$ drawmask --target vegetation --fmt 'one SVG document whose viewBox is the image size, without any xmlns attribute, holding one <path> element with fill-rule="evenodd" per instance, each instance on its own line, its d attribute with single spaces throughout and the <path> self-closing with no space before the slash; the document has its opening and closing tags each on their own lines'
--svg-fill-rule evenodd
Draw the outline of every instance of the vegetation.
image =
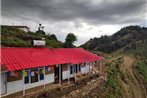
<svg viewBox="0 0 147 98">
<path fill-rule="evenodd" d="M 147 61 L 146 60 L 142 60 L 138 62 L 136 67 L 139 72 L 144 78 L 146 81 L 147 79 Z"/>
<path fill-rule="evenodd" d="M 55 48 L 59 47 L 63 47 L 63 43 L 57 40 L 56 36 L 53 34 L 49 35 L 51 34 L 46 35 L 41 33 L 28 32 L 28 33 L 18 29 L 11 27 L 6 27 L 2 26 L 1 29 L 1 44 L 2 46 L 17 47 L 32 47 L 31 43 L 33 39 L 34 40 L 42 40 L 40 39 L 45 38 L 46 43 L 46 47 L 55 47 Z"/>
<path fill-rule="evenodd" d="M 55 34 L 51 34 L 50 37 L 55 40 L 57 41 L 57 38 Z"/>
<path fill-rule="evenodd" d="M 103 97 L 106 98 L 116 98 L 120 97 L 118 98 L 122 97 L 122 93 L 121 86 L 119 82 L 120 72 L 120 68 L 119 67 L 122 62 L 122 58 L 118 58 L 118 59 L 114 61 L 111 63 L 107 63 L 106 68 L 107 66 L 107 80 L 104 86 L 102 87 L 101 92 L 103 93 Z"/>
<path fill-rule="evenodd" d="M 147 28 L 143 28 L 138 26 L 130 26 L 122 29 L 116 33 L 111 36 L 102 36 L 101 38 L 97 38 L 91 39 L 86 43 L 81 46 L 87 49 L 92 50 L 93 53 L 98 54 L 105 58 L 107 62 L 105 70 L 107 75 L 107 78 L 102 88 L 98 89 L 97 90 L 96 94 L 98 98 L 146 98 L 146 94 L 145 93 L 147 90 L 146 83 L 147 85 L 147 32 Z M 32 47 L 31 42 L 32 40 L 36 40 L 40 39 L 45 38 L 46 43 L 46 47 L 62 47 L 69 48 L 74 47 L 73 43 L 77 40 L 77 38 L 73 33 L 69 33 L 67 36 L 64 44 L 59 41 L 58 40 L 54 34 L 50 34 L 46 35 L 43 33 L 26 32 L 13 28 L 5 27 L 1 28 L 2 32 L 1 39 L 2 46 L 23 47 Z M 106 53 L 112 53 L 114 54 L 110 55 Z M 129 54 L 133 54 L 133 57 L 132 55 L 130 56 Z M 136 58 L 139 57 L 138 61 Z M 118 51 L 121 50 L 122 48 L 122 51 Z"/>
<path fill-rule="evenodd" d="M 82 45 L 80 46 L 82 47 L 89 50 L 96 50 L 108 53 L 113 53 L 111 52 L 117 51 L 117 50 L 122 48 L 125 47 L 130 50 L 132 49 L 136 49 L 136 44 L 138 43 L 142 43 L 146 42 L 147 38 L 147 28 L 143 27 L 135 26 L 130 26 L 126 27 L 121 29 L 121 30 L 110 36 L 101 36 L 100 38 L 96 38 L 96 37 L 92 39 L 89 40 L 89 41 Z"/>
<path fill-rule="evenodd" d="M 143 42 L 137 43 L 135 45 L 135 49 L 130 49 L 129 47 L 125 47 L 124 49 L 124 53 L 128 54 L 132 54 L 137 56 L 141 56 L 142 58 L 147 59 L 147 39 L 146 41 L 142 43 Z"/>
<path fill-rule="evenodd" d="M 100 90 L 97 90 L 97 93 L 99 93 L 95 95 L 99 98 L 146 98 L 147 96 L 146 92 L 147 90 L 147 41 L 147 28 L 143 27 L 135 26 L 130 26 L 126 27 L 121 29 L 121 30 L 110 36 L 103 36 L 99 38 L 94 37 L 96 38 L 91 39 L 80 47 L 90 50 L 94 53 L 102 55 L 108 61 L 106 65 L 106 69 L 107 78 L 104 85 L 102 86 Z M 123 58 L 119 57 L 121 58 L 115 59 L 120 56 L 124 57 Z M 111 53 L 112 54 L 107 54 L 107 53 Z"/>
<path fill-rule="evenodd" d="M 64 45 L 65 48 L 73 48 L 74 47 L 73 43 L 77 40 L 77 38 L 73 33 L 69 33 L 66 37 Z"/>
</svg>

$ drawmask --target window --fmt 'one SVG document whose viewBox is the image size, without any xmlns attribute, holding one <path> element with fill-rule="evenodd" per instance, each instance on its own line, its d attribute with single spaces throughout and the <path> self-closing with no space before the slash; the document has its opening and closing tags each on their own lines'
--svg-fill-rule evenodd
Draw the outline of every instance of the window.
<svg viewBox="0 0 147 98">
<path fill-rule="evenodd" d="M 30 71 L 35 73 L 33 74 L 35 75 L 31 76 L 31 83 L 38 82 L 38 69 L 34 69 L 36 70 L 32 70 Z"/>
<path fill-rule="evenodd" d="M 79 72 L 81 72 L 81 67 L 79 63 Z"/>
<path fill-rule="evenodd" d="M 29 83 L 29 76 L 25 77 L 24 78 L 24 82 L 25 84 Z"/>
<path fill-rule="evenodd" d="M 44 74 L 40 74 L 40 80 L 44 80 Z"/>
<path fill-rule="evenodd" d="M 40 80 L 44 80 L 44 73 L 42 73 L 42 70 L 44 69 L 41 69 L 39 70 L 40 74 L 39 73 Z"/>
<path fill-rule="evenodd" d="M 76 67 L 75 72 L 78 73 L 78 65 L 76 63 L 75 67 L 75 69 Z"/>
<path fill-rule="evenodd" d="M 30 71 L 25 71 L 27 72 L 27 76 L 24 77 L 24 84 L 30 83 L 29 82 L 29 77 L 28 72 Z"/>
</svg>

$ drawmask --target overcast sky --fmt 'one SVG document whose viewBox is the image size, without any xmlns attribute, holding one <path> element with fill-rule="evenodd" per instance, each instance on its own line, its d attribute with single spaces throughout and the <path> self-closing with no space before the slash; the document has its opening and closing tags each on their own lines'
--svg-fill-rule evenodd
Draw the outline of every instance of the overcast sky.
<svg viewBox="0 0 147 98">
<path fill-rule="evenodd" d="M 32 32 L 37 30 L 38 23 L 41 23 L 45 28 L 44 30 L 49 33 L 54 33 L 60 41 L 64 42 L 65 38 L 68 33 L 74 33 L 77 37 L 78 35 L 78 41 L 74 44 L 78 45 L 82 44 L 89 40 L 91 38 L 95 37 L 99 37 L 102 35 L 110 35 L 121 29 L 122 27 L 130 25 L 135 25 L 146 26 L 147 28 L 147 0 L 1 0 L 2 9 L 1 13 L 2 17 L 2 24 L 7 25 L 26 25 L 30 27 Z"/>
</svg>

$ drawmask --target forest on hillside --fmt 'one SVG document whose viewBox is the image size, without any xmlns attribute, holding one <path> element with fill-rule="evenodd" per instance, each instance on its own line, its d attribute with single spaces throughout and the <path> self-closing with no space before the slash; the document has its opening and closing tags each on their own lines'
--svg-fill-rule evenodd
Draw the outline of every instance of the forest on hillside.
<svg viewBox="0 0 147 98">
<path fill-rule="evenodd" d="M 135 46 L 139 43 L 145 43 L 147 40 L 147 29 L 146 27 L 134 26 L 129 26 L 122 28 L 122 29 L 110 36 L 104 35 L 106 36 L 101 36 L 100 38 L 94 37 L 96 38 L 92 38 L 84 44 L 80 46 L 88 50 L 92 50 L 101 51 L 107 53 L 111 53 L 115 51 L 124 47 L 126 48 L 124 49 L 136 49 L 137 46 Z"/>
</svg>

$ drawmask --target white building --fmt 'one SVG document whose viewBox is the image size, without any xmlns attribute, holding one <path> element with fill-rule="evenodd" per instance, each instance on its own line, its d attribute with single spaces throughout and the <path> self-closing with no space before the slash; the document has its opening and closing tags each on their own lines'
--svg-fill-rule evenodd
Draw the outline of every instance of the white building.
<svg viewBox="0 0 147 98">
<path fill-rule="evenodd" d="M 88 73 L 90 70 L 90 66 L 88 65 L 92 64 L 91 62 L 101 61 L 101 57 L 100 57 L 85 50 L 81 48 L 66 48 L 68 49 L 61 48 L 57 49 L 39 48 L 1 48 L 1 54 L 2 58 L 1 63 L 1 68 L 5 70 L 1 70 L 1 96 L 5 96 L 16 93 L 16 92 L 23 91 L 23 95 L 25 95 L 25 90 L 28 89 L 38 86 L 39 86 L 55 82 L 57 83 L 61 83 L 62 81 L 63 80 L 68 79 L 69 84 L 70 82 L 70 78 L 74 77 L 75 74 L 80 72 L 81 73 Z"/>
<path fill-rule="evenodd" d="M 13 26 L 7 25 L 3 25 L 1 26 L 8 27 L 12 27 L 17 29 L 22 30 L 26 32 L 27 32 L 31 29 L 27 26 L 23 26 L 17 25 L 19 26 L 15 26 L 11 25 Z"/>
</svg>

